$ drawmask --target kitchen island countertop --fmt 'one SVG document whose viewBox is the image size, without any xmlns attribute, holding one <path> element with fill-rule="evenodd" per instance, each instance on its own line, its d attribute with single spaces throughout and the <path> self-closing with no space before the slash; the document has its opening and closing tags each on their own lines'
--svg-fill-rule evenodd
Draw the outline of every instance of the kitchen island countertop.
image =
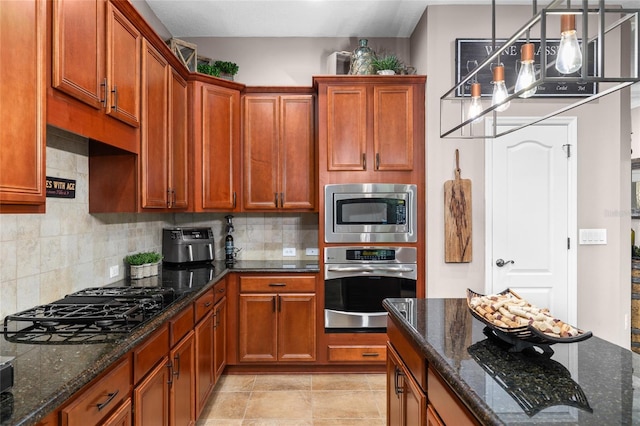
<svg viewBox="0 0 640 426">
<path fill-rule="evenodd" d="M 424 358 L 427 364 L 439 374 L 465 406 L 473 413 L 481 424 L 488 425 L 516 424 L 521 425 L 569 424 L 582 425 L 623 425 L 640 424 L 640 369 L 640 355 L 594 336 L 581 342 L 556 344 L 551 346 L 554 353 L 549 359 L 539 352 L 526 354 L 509 352 L 509 344 L 485 334 L 485 325 L 470 315 L 465 299 L 386 299 L 383 304 L 393 322 Z"/>
<path fill-rule="evenodd" d="M 110 284 L 109 286 L 153 286 L 174 287 L 178 296 L 175 301 L 155 317 L 124 336 L 111 342 L 87 344 L 28 344 L 11 342 L 0 336 L 0 356 L 12 358 L 15 379 L 13 389 L 0 395 L 0 426 L 32 425 L 60 406 L 84 386 L 128 352 L 142 342 L 160 326 L 195 300 L 230 272 L 255 272 L 274 273 L 319 272 L 317 262 L 301 262 L 243 261 L 235 263 L 232 269 L 227 268 L 224 262 L 216 261 L 206 274 L 194 274 L 190 279 L 188 287 L 184 281 L 190 276 L 177 273 L 168 273 L 170 266 L 166 265 L 159 276 L 134 281 L 124 280 Z"/>
</svg>

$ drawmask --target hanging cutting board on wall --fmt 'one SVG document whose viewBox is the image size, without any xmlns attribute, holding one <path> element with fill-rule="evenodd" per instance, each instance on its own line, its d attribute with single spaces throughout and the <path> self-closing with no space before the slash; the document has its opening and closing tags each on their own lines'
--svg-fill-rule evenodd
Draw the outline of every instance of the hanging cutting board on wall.
<svg viewBox="0 0 640 426">
<path fill-rule="evenodd" d="M 472 261 L 472 222 L 471 181 L 468 179 L 461 179 L 461 171 L 459 167 L 459 152 L 456 148 L 456 160 L 455 179 L 446 181 L 444 185 L 445 252 L 445 262 L 450 263 L 467 263 Z"/>
</svg>

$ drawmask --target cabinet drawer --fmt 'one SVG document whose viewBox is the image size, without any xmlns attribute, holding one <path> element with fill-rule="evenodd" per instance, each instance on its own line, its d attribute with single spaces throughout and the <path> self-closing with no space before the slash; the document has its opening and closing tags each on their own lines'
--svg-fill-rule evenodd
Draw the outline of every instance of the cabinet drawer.
<svg viewBox="0 0 640 426">
<path fill-rule="evenodd" d="M 150 337 L 143 343 L 136 347 L 133 351 L 134 373 L 134 384 L 138 383 L 162 358 L 168 355 L 169 347 L 169 331 L 167 326 L 165 325 Z"/>
<path fill-rule="evenodd" d="M 215 284 L 213 291 L 214 293 L 214 303 L 218 303 L 227 293 L 227 280 L 225 279 Z"/>
<path fill-rule="evenodd" d="M 172 347 L 180 341 L 187 333 L 193 329 L 194 325 L 194 309 L 192 305 L 190 305 L 171 319 L 170 322 L 170 346 Z"/>
<path fill-rule="evenodd" d="M 199 322 L 208 312 L 210 312 L 213 307 L 214 303 L 214 291 L 215 290 L 211 289 L 198 298 L 194 304 L 195 308 L 195 323 Z"/>
<path fill-rule="evenodd" d="M 446 425 L 452 425 L 469 426 L 478 424 L 474 417 L 451 390 L 447 384 L 441 379 L 439 375 L 430 368 L 428 368 L 428 375 L 427 379 L 428 387 L 428 395 L 429 403 L 435 410 Z"/>
<path fill-rule="evenodd" d="M 329 355 L 328 357 L 329 361 L 338 361 L 369 362 L 382 362 L 386 361 L 386 348 L 384 345 L 376 346 L 329 346 Z"/>
<path fill-rule="evenodd" d="M 272 276 L 240 276 L 240 292 L 267 292 L 271 293 L 278 292 L 315 292 L 315 286 L 316 280 L 315 276 L 298 276 L 274 275 Z"/>
<path fill-rule="evenodd" d="M 85 390 L 67 406 L 62 411 L 62 426 L 68 426 L 97 424 L 113 411 L 121 402 L 129 397 L 131 386 L 131 380 L 132 366 L 128 356 L 115 367 Z"/>
</svg>

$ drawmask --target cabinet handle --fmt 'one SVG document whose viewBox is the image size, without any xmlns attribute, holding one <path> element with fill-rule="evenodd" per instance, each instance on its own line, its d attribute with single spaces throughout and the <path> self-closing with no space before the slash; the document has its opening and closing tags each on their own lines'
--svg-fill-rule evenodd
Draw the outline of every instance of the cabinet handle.
<svg viewBox="0 0 640 426">
<path fill-rule="evenodd" d="M 365 353 L 367 352 L 361 354 L 363 355 L 361 356 L 366 357 L 377 357 L 381 354 L 377 353 Z"/>
<path fill-rule="evenodd" d="M 175 207 L 176 205 L 176 193 L 175 189 L 172 189 L 172 206 Z"/>
<path fill-rule="evenodd" d="M 214 328 L 217 328 L 220 324 L 220 309 L 216 309 L 215 314 L 215 321 Z"/>
<path fill-rule="evenodd" d="M 233 207 L 235 210 L 236 206 L 236 193 L 234 190 L 233 195 Z"/>
<path fill-rule="evenodd" d="M 268 285 L 271 287 L 285 287 L 286 285 L 286 283 L 269 283 Z"/>
<path fill-rule="evenodd" d="M 281 296 L 277 296 L 278 300 L 278 312 L 281 312 L 282 303 L 280 297 Z"/>
<path fill-rule="evenodd" d="M 375 169 L 378 170 L 379 170 L 380 164 L 380 154 L 378 153 L 376 153 L 376 160 Z"/>
<path fill-rule="evenodd" d="M 104 408 L 110 403 L 111 403 L 114 398 L 118 395 L 119 391 L 119 390 L 114 391 L 116 392 L 108 393 L 107 396 L 108 396 L 107 400 L 101 403 L 96 404 L 98 411 L 100 411 Z"/>
<path fill-rule="evenodd" d="M 170 208 L 171 206 L 171 190 L 169 187 L 167 190 L 167 200 L 166 205 L 167 203 L 167 208 Z"/>
<path fill-rule="evenodd" d="M 362 160 L 363 166 L 363 170 L 366 170 L 366 153 L 362 153 Z"/>
<path fill-rule="evenodd" d="M 218 293 L 223 293 L 225 292 L 225 288 L 220 288 L 219 290 L 218 288 Z"/>
<path fill-rule="evenodd" d="M 212 302 L 206 302 L 205 304 L 204 302 L 204 307 L 207 308 L 211 306 L 212 304 Z"/>
<path fill-rule="evenodd" d="M 107 97 L 107 90 L 108 92 L 107 85 L 107 78 L 104 78 L 102 83 L 99 85 L 104 88 L 104 96 L 102 100 L 100 101 L 104 109 L 105 107 L 106 109 Z"/>
<path fill-rule="evenodd" d="M 278 206 L 278 194 L 276 193 L 274 193 L 274 200 L 275 208 L 279 207 Z"/>
<path fill-rule="evenodd" d="M 280 195 L 280 207 L 283 208 L 284 206 L 283 207 L 284 201 L 284 193 L 281 192 Z"/>
<path fill-rule="evenodd" d="M 176 380 L 178 380 L 180 375 L 180 363 L 181 365 L 180 359 L 180 355 L 179 353 L 174 356 L 174 360 L 175 360 L 177 365 L 177 369 L 174 369 L 173 373 L 176 377 Z"/>
<path fill-rule="evenodd" d="M 118 102 L 118 96 L 117 85 L 114 85 L 113 91 L 112 89 L 111 92 L 113 95 L 114 99 L 114 103 L 111 108 L 117 111 L 118 107 L 117 108 Z"/>
<path fill-rule="evenodd" d="M 403 389 L 399 385 L 399 379 L 403 374 L 400 369 L 396 366 L 395 368 L 394 381 L 394 391 L 396 395 L 403 393 Z"/>
<path fill-rule="evenodd" d="M 276 312 L 277 298 L 278 297 L 274 296 L 273 301 L 273 312 Z"/>
<path fill-rule="evenodd" d="M 167 383 L 170 387 L 173 383 L 173 376 L 174 374 L 173 365 L 171 361 L 169 361 L 167 365 L 167 367 L 169 370 L 169 378 L 167 382 Z"/>
</svg>

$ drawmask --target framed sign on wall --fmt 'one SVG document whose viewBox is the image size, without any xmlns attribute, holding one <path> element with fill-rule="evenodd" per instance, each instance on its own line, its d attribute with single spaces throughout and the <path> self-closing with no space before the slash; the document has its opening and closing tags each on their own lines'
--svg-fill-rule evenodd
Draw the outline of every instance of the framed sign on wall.
<svg viewBox="0 0 640 426">
<path fill-rule="evenodd" d="M 456 84 L 461 81 L 490 55 L 493 50 L 493 41 L 489 39 L 456 39 L 455 65 L 456 79 Z M 539 85 L 533 97 L 544 97 L 548 98 L 561 97 L 587 97 L 597 93 L 597 82 L 574 83 L 558 81 L 552 81 Z M 496 61 L 502 62 L 505 70 L 505 82 L 509 92 L 513 92 L 520 65 L 520 48 L 527 40 L 518 40 L 506 49 Z M 548 40 L 546 45 L 547 71 L 546 77 L 563 77 L 551 64 L 555 61 L 560 39 Z M 476 75 L 482 88 L 482 96 L 488 97 L 492 96 L 492 67 L 485 67 Z M 537 77 L 540 75 L 540 60 L 541 48 L 539 39 L 531 39 L 530 42 L 534 44 L 535 57 L 534 61 Z M 589 71 L 588 75 L 595 75 L 595 44 L 590 45 L 589 61 L 588 65 Z M 471 80 L 462 87 L 457 90 L 456 96 L 469 96 Z M 508 40 L 504 39 L 496 39 L 496 48 L 501 46 Z M 573 77 L 578 76 L 579 72 L 567 76 Z"/>
</svg>

